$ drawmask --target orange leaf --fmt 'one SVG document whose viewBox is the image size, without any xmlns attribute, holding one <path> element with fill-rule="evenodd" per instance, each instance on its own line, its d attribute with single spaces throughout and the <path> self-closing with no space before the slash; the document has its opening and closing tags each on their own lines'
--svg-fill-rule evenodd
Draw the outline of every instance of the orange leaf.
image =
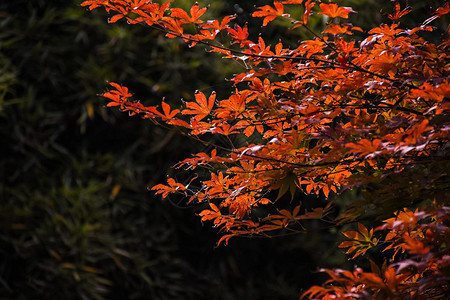
<svg viewBox="0 0 450 300">
<path fill-rule="evenodd" d="M 169 185 L 167 186 L 168 185 L 159 184 L 151 188 L 151 190 L 156 190 L 156 194 L 162 194 L 162 197 L 165 198 L 167 197 L 169 193 L 174 193 L 179 190 L 183 191 L 186 190 L 186 187 L 180 183 L 174 182 L 176 181 L 172 178 L 168 178 L 167 182 L 168 182 Z"/>
<path fill-rule="evenodd" d="M 355 13 L 357 12 L 353 11 L 351 7 L 339 7 L 337 4 L 333 3 L 328 4 L 322 3 L 321 2 L 320 7 L 323 11 L 324 12 L 319 12 L 319 14 L 323 14 L 328 16 L 332 18 L 338 17 L 347 18 L 349 13 Z"/>
<path fill-rule="evenodd" d="M 396 1 L 393 13 L 388 15 L 388 18 L 394 21 L 397 21 L 398 19 L 412 11 L 413 10 L 409 7 L 405 8 L 404 10 L 400 11 L 400 4 L 397 2 Z"/>
<path fill-rule="evenodd" d="M 109 24 L 110 23 L 114 23 L 118 21 L 120 19 L 124 17 L 124 15 L 120 14 L 116 14 L 118 15 L 114 15 L 112 18 L 108 19 Z"/>
<path fill-rule="evenodd" d="M 317 3 L 311 0 L 308 0 L 305 4 L 305 9 L 303 17 L 303 24 L 305 24 L 306 26 L 309 16 L 313 15 L 312 14 L 312 9 L 315 5 Z M 294 28 L 296 27 L 295 25 Z"/>
<path fill-rule="evenodd" d="M 381 145 L 381 140 L 377 139 L 370 141 L 366 139 L 361 139 L 357 144 L 351 143 L 344 145 L 352 150 L 350 152 L 356 153 L 360 153 L 360 157 L 371 154 L 374 155 L 380 147 Z"/>
<path fill-rule="evenodd" d="M 281 4 L 300 4 L 304 1 L 302 0 L 286 0 L 281 2 L 283 3 Z"/>
<path fill-rule="evenodd" d="M 236 40 L 245 41 L 248 37 L 249 33 L 248 32 L 247 24 L 246 26 L 245 24 L 243 28 L 236 24 L 234 25 L 234 29 L 231 28 L 227 28 L 228 34 L 229 32 L 230 37 Z"/>
<path fill-rule="evenodd" d="M 283 16 L 284 8 L 283 4 L 277 1 L 274 1 L 274 3 L 275 9 L 270 6 L 271 5 L 266 5 L 262 7 L 258 7 L 259 11 L 255 11 L 252 15 L 254 17 L 265 17 L 263 21 L 263 27 L 267 25 L 270 21 L 274 20 L 275 18 L 279 16 Z"/>
<path fill-rule="evenodd" d="M 165 114 L 165 118 L 167 118 L 169 120 L 173 118 L 177 113 L 178 115 L 179 110 L 177 109 L 170 111 L 170 106 L 164 102 L 162 102 L 162 106 L 164 114 Z"/>
<path fill-rule="evenodd" d="M 216 97 L 216 95 L 214 91 L 207 100 L 204 94 L 200 91 L 196 91 L 195 96 L 195 98 L 196 102 L 188 102 L 186 103 L 186 107 L 191 109 L 184 109 L 181 114 L 195 115 L 194 118 L 195 120 L 199 121 L 209 115 L 214 105 L 214 104 Z"/>
<path fill-rule="evenodd" d="M 226 246 L 227 244 L 228 246 L 229 239 L 237 235 L 235 234 L 229 234 L 222 236 L 219 240 L 217 244 L 218 245 L 219 245 L 224 242 Z"/>
<path fill-rule="evenodd" d="M 200 17 L 205 13 L 208 8 L 208 7 L 203 8 L 199 10 L 199 5 L 200 4 L 196 3 L 191 7 L 190 12 L 191 16 L 189 16 L 187 12 L 182 9 L 178 8 L 172 8 L 171 11 L 171 17 L 181 18 L 182 23 L 194 23 L 199 24 L 197 23 L 202 23 L 203 21 L 197 19 Z"/>
</svg>

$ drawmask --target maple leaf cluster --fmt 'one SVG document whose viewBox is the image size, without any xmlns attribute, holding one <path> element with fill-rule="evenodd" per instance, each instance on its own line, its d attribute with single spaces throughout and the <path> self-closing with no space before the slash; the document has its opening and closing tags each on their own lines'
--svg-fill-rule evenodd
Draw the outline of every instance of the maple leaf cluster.
<svg viewBox="0 0 450 300">
<path fill-rule="evenodd" d="M 442 220 L 448 219 L 448 202 L 447 181 L 449 137 L 450 90 L 449 73 L 450 44 L 448 36 L 439 45 L 426 40 L 420 33 L 436 30 L 429 24 L 449 13 L 449 4 L 437 8 L 434 14 L 412 29 L 402 29 L 398 20 L 410 12 L 410 8 L 403 9 L 395 2 L 390 24 L 382 24 L 368 31 L 364 40 L 357 42 L 351 38 L 355 31 L 363 32 L 361 28 L 340 21 L 355 12 L 352 8 L 319 1 L 279 1 L 257 8 L 252 16 L 262 19 L 263 27 L 278 18 L 288 19 L 292 30 L 307 30 L 313 37 L 296 45 L 285 45 L 282 40 L 275 45 L 268 45 L 261 36 L 252 38 L 246 25 L 231 24 L 235 16 L 226 16 L 220 20 L 202 20 L 208 8 L 195 3 L 189 11 L 171 7 L 171 0 L 161 4 L 140 0 L 93 0 L 82 2 L 91 9 L 102 7 L 116 14 L 108 21 L 115 22 L 124 18 L 131 24 L 144 24 L 160 31 L 168 38 L 182 38 L 189 46 L 204 45 L 209 51 L 242 65 L 243 71 L 230 79 L 235 88 L 228 98 L 217 99 L 215 92 L 207 96 L 201 91 L 195 92 L 195 100 L 186 102 L 183 109 L 173 109 L 164 102 L 159 106 L 146 106 L 133 99 L 127 88 L 111 82 L 112 89 L 102 95 L 109 100 L 108 106 L 117 106 L 123 111 L 179 128 L 187 136 L 210 147 L 210 152 L 196 154 L 178 163 L 177 167 L 192 170 L 203 168 L 209 172 L 207 178 L 195 178 L 186 185 L 170 177 L 166 184 L 159 184 L 151 188 L 164 197 L 174 193 L 184 195 L 189 203 L 204 203 L 209 207 L 199 213 L 203 221 L 210 221 L 224 233 L 218 243 L 226 243 L 234 236 L 268 236 L 277 231 L 303 229 L 302 221 L 310 219 L 335 220 L 330 217 L 331 201 L 325 207 L 306 212 L 299 203 L 291 208 L 275 209 L 278 200 L 289 192 L 293 204 L 296 191 L 328 197 L 344 190 L 373 183 L 379 183 L 388 178 L 417 170 L 419 189 L 430 190 L 441 185 L 444 192 L 433 194 L 421 211 L 400 210 L 377 231 L 388 230 L 384 243 L 391 249 L 415 255 L 411 262 L 385 266 L 375 272 L 327 270 L 332 282 L 340 284 L 313 288 L 305 294 L 314 297 L 356 297 L 369 293 L 392 297 L 405 294 L 414 295 L 414 288 L 431 290 L 426 274 L 444 274 L 441 267 L 448 266 L 448 255 L 440 255 L 443 246 L 448 252 L 448 228 Z M 380 244 L 372 231 L 359 224 L 359 232 L 351 231 L 344 233 L 350 240 L 340 245 L 355 257 Z M 307 21 L 314 15 L 325 15 L 329 21 L 322 33 L 314 33 Z M 355 221 L 363 212 L 350 210 L 341 216 L 341 220 Z M 211 135 L 224 136 L 228 144 L 215 144 L 209 139 Z M 292 18 L 289 12 L 299 8 L 304 12 L 300 19 Z M 428 225 L 411 222 L 411 218 L 426 220 Z M 277 198 L 268 195 L 274 190 L 279 192 Z M 199 189 L 190 188 L 195 180 Z M 447 241 L 440 244 L 434 238 Z M 401 202 L 399 208 L 409 204 Z"/>
<path fill-rule="evenodd" d="M 389 230 L 382 241 L 373 237 L 374 229 L 369 230 L 361 224 L 357 224 L 360 232 L 352 231 L 342 233 L 352 240 L 343 242 L 338 246 L 344 248 L 350 247 L 347 253 L 356 253 L 354 257 L 364 253 L 378 244 L 384 246 L 383 251 L 393 250 L 392 257 L 408 254 L 408 258 L 389 264 L 385 261 L 380 268 L 371 260 L 371 272 L 364 272 L 361 268 L 357 268 L 353 271 L 341 270 L 321 270 L 331 277 L 323 286 L 315 286 L 309 289 L 302 297 L 325 299 L 346 299 L 363 298 L 370 295 L 376 299 L 440 299 L 449 293 L 450 247 L 450 229 L 446 224 L 450 219 L 450 207 L 446 206 L 427 212 L 417 210 L 413 212 L 406 208 L 402 211 L 396 212 L 395 217 L 385 220 L 383 225 L 378 227 L 375 231 Z"/>
</svg>

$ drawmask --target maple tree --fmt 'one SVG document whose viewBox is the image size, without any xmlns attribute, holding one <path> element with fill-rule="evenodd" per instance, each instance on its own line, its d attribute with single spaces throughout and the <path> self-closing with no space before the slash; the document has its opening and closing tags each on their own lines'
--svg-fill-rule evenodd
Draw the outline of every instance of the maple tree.
<svg viewBox="0 0 450 300">
<path fill-rule="evenodd" d="M 379 267 L 372 261 L 372 272 L 335 270 L 323 270 L 332 278 L 321 287 L 312 287 L 302 296 L 329 299 L 363 298 L 370 294 L 380 298 L 421 297 L 439 297 L 447 293 L 450 268 L 449 244 L 450 240 L 448 197 L 448 150 L 450 99 L 449 68 L 450 26 L 438 45 L 426 39 L 424 34 L 436 31 L 432 23 L 450 12 L 448 3 L 437 8 L 432 15 L 410 30 L 402 28 L 399 20 L 413 10 L 409 7 L 404 8 L 395 0 L 393 12 L 386 15 L 388 22 L 370 29 L 362 41 L 351 39 L 355 32 L 364 32 L 361 28 L 345 22 L 355 10 L 332 2 L 294 0 L 278 1 L 255 9 L 252 16 L 262 19 L 262 27 L 267 26 L 277 18 L 289 20 L 292 30 L 306 30 L 312 37 L 295 45 L 285 45 L 282 40 L 272 47 L 261 37 L 251 37 L 247 25 L 232 24 L 235 16 L 226 16 L 220 20 L 203 20 L 207 8 L 195 3 L 188 11 L 171 6 L 171 1 L 160 3 L 143 0 L 90 0 L 82 3 L 90 9 L 101 7 L 115 14 L 108 20 L 112 23 L 124 18 L 130 24 L 143 24 L 160 31 L 168 38 L 180 38 L 190 46 L 204 45 L 209 51 L 242 65 L 242 72 L 229 79 L 235 86 L 228 98 L 218 99 L 214 92 L 208 95 L 196 90 L 194 100 L 185 102 L 181 109 L 171 107 L 163 101 L 160 106 L 147 106 L 136 100 L 126 87 L 110 82 L 113 89 L 102 94 L 109 101 L 107 105 L 158 123 L 178 128 L 179 132 L 209 147 L 210 151 L 198 153 L 178 163 L 176 167 L 190 170 L 205 169 L 206 177 L 196 176 L 184 183 L 169 177 L 166 183 L 151 188 L 164 197 L 181 193 L 189 203 L 204 203 L 207 207 L 199 213 L 203 221 L 211 221 L 223 234 L 218 242 L 227 244 L 230 238 L 237 236 L 270 236 L 285 231 L 303 231 L 305 220 L 317 219 L 340 225 L 358 222 L 368 215 L 373 219 L 390 217 L 381 226 L 369 230 L 359 222 L 357 231 L 342 232 L 349 240 L 338 245 L 356 258 L 374 247 L 384 247 L 392 260 Z M 332 196 L 353 188 L 376 186 L 377 191 L 365 201 L 351 203 L 337 218 L 331 214 L 334 210 Z M 297 191 L 326 197 L 330 201 L 325 206 L 306 211 L 295 195 Z M 328 20 L 323 31 L 316 34 L 307 23 L 313 15 L 322 15 Z M 280 199 L 286 195 L 292 196 L 290 204 L 279 207 Z M 222 136 L 226 142 L 212 142 L 211 136 Z M 303 12 L 300 18 L 291 17 L 292 12 L 299 9 Z"/>
</svg>

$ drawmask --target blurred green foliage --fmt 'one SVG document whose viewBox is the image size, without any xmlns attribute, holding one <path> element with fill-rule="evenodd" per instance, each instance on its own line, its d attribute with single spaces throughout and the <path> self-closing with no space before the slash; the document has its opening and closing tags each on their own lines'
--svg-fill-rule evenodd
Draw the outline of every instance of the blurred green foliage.
<svg viewBox="0 0 450 300">
<path fill-rule="evenodd" d="M 0 5 L 1 30 L 0 61 L 2 66 L 0 76 L 0 138 L 2 146 L 0 164 L 0 299 L 97 299 L 123 296 L 130 299 L 140 298 L 144 295 L 157 299 L 199 293 L 182 280 L 180 275 L 193 273 L 187 263 L 177 258 L 174 217 L 165 215 L 162 203 L 150 202 L 145 192 L 148 181 L 157 181 L 163 174 L 157 170 L 168 168 L 165 157 L 181 155 L 182 147 L 161 155 L 154 151 L 156 143 L 167 133 L 136 123 L 115 124 L 128 117 L 105 112 L 96 94 L 105 88 L 105 79 L 132 82 L 138 90 L 145 86 L 154 87 L 146 94 L 159 98 L 162 91 L 176 99 L 183 93 L 189 93 L 188 85 L 183 85 L 189 66 L 177 64 L 181 54 L 180 45 L 174 42 L 163 48 L 148 49 L 149 44 L 162 40 L 137 28 L 124 29 L 119 26 L 110 26 L 105 21 L 107 16 L 96 13 L 89 15 L 74 1 L 15 1 Z M 174 76 L 173 82 L 183 88 L 163 87 L 163 76 Z"/>
</svg>

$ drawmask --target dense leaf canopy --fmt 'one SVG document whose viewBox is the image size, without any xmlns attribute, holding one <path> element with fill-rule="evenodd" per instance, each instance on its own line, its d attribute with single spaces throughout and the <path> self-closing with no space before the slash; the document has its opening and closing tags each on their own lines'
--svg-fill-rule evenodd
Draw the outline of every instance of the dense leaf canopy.
<svg viewBox="0 0 450 300">
<path fill-rule="evenodd" d="M 362 35 L 363 29 L 345 21 L 355 12 L 352 8 L 322 1 L 278 1 L 256 8 L 251 17 L 262 18 L 262 31 L 276 20 L 288 20 L 291 31 L 306 31 L 311 36 L 295 45 L 281 40 L 272 46 L 261 36 L 252 36 L 247 25 L 232 24 L 236 16 L 227 16 L 218 20 L 203 20 L 207 9 L 196 3 L 187 10 L 171 6 L 171 0 L 161 4 L 145 1 L 93 1 L 82 3 L 91 9 L 102 7 L 113 14 L 111 24 L 123 18 L 130 24 L 143 24 L 160 31 L 168 38 L 180 38 L 190 46 L 203 45 L 211 52 L 242 65 L 242 71 L 229 79 L 234 85 L 228 96 L 218 98 L 215 93 L 196 92 L 194 98 L 175 108 L 163 102 L 158 106 L 147 106 L 136 100 L 126 87 L 111 82 L 112 89 L 102 95 L 109 100 L 108 106 L 174 127 L 188 137 L 210 147 L 210 151 L 197 153 L 175 165 L 193 171 L 204 170 L 202 174 L 180 181 L 169 177 L 166 184 L 159 184 L 151 188 L 164 197 L 177 193 L 187 198 L 189 203 L 207 203 L 209 207 L 199 213 L 203 221 L 210 221 L 224 233 L 218 244 L 227 242 L 234 236 L 272 236 L 288 231 L 302 231 L 306 221 L 316 219 L 339 224 L 390 217 L 377 231 L 388 231 L 382 240 L 373 237 L 374 232 L 359 224 L 359 231 L 348 231 L 343 234 L 351 240 L 340 244 L 356 257 L 381 244 L 388 250 L 411 254 L 411 260 L 404 260 L 378 268 L 374 263 L 370 274 L 358 269 L 354 271 L 326 271 L 338 285 L 311 288 L 305 295 L 313 297 L 362 297 L 368 293 L 381 297 L 414 297 L 418 295 L 439 296 L 448 292 L 448 255 L 449 230 L 445 223 L 448 218 L 448 150 L 450 98 L 449 67 L 449 27 L 442 32 L 432 25 L 450 12 L 448 4 L 435 7 L 433 13 L 410 27 L 404 27 L 400 21 L 413 10 L 395 1 L 392 11 L 385 14 L 386 22 L 369 29 L 358 42 L 353 36 Z M 359 187 L 374 191 L 365 200 L 351 203 L 335 217 L 332 203 L 306 211 L 295 196 L 297 191 L 326 197 Z M 318 33 L 309 24 L 309 19 L 321 14 L 326 22 L 326 28 Z M 429 33 L 442 35 L 437 42 L 427 38 Z M 280 201 L 287 193 L 292 197 L 289 204 Z M 293 16 L 297 10 L 302 10 L 301 16 Z M 270 191 L 278 191 L 275 197 Z"/>
</svg>

